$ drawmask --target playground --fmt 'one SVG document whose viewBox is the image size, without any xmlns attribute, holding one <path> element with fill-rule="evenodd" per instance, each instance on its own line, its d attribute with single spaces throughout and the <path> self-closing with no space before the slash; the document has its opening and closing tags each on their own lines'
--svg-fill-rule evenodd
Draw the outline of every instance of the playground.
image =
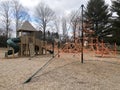
<svg viewBox="0 0 120 90">
<path fill-rule="evenodd" d="M 86 0 L 77 1 L 72 0 L 68 1 L 62 0 L 51 1 L 43 0 L 44 1 L 38 0 L 33 2 L 32 0 L 23 1 L 19 0 L 0 0 L 0 7 L 1 8 L 0 15 L 0 90 L 120 90 L 120 34 L 119 36 L 120 28 L 120 0 L 109 0 L 112 3 L 108 3 L 107 4 L 108 0 Z M 76 8 L 81 5 L 78 9 Z"/>
<path fill-rule="evenodd" d="M 79 90 L 119 90 L 120 86 L 120 55 L 117 49 L 116 43 L 112 44 L 106 43 L 102 40 L 99 40 L 98 37 L 93 37 L 93 31 L 84 29 L 83 34 L 84 32 L 84 37 L 80 38 L 74 34 L 74 38 L 69 41 L 65 40 L 67 41 L 65 43 L 61 42 L 57 39 L 52 37 L 53 35 L 48 37 L 45 41 L 41 39 L 42 35 L 41 32 L 36 31 L 34 27 L 28 22 L 24 22 L 22 26 L 18 31 L 20 35 L 16 38 L 11 38 L 7 40 L 7 48 L 0 48 L 0 90 L 54 90 L 74 90 L 72 89 Z"/>
<path fill-rule="evenodd" d="M 3 48 L 0 48 L 0 56 L 1 54 L 0 61 L 0 90 L 47 90 L 74 90 L 72 89 L 79 90 L 119 90 L 120 86 L 120 56 L 117 55 L 116 58 L 107 58 L 95 57 L 92 52 L 90 53 L 85 53 L 84 56 L 84 63 L 82 64 L 80 60 L 80 55 L 76 54 L 74 55 L 71 53 L 61 53 L 59 58 L 57 57 L 54 58 L 43 70 L 39 72 L 33 77 L 31 81 L 25 84 L 24 83 L 27 79 L 41 67 L 53 56 L 50 54 L 46 55 L 42 55 L 31 58 L 31 60 L 29 60 L 29 57 L 22 57 L 10 59 L 5 59 L 4 56 L 4 52 L 7 50 Z"/>
</svg>

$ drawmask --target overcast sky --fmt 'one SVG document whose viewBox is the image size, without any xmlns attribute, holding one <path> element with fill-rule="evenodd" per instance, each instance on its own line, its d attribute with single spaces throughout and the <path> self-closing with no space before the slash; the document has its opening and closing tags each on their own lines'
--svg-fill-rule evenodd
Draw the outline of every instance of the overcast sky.
<svg viewBox="0 0 120 90">
<path fill-rule="evenodd" d="M 39 2 L 43 2 L 48 5 L 52 10 L 53 8 L 53 11 L 55 11 L 57 16 L 65 16 L 66 14 L 66 16 L 73 10 L 78 10 L 79 6 L 80 8 L 83 3 L 86 7 L 86 5 L 88 1 L 89 0 L 33 0 L 35 1 L 31 0 L 21 0 L 19 1 L 23 4 L 22 5 L 30 9 L 30 12 L 33 13 L 33 8 L 35 8 L 35 5 L 36 7 Z M 111 5 L 111 1 L 109 0 L 104 0 L 107 2 L 105 3 Z"/>
<path fill-rule="evenodd" d="M 54 11 L 55 11 L 56 15 L 59 16 L 65 16 L 66 14 L 66 16 L 73 10 L 78 10 L 78 9 L 83 3 L 86 7 L 86 5 L 89 0 L 19 0 L 21 4 L 25 7 L 29 9 L 30 16 L 31 15 L 32 16 L 33 12 L 34 14 L 34 9 L 40 2 L 44 2 L 46 4 Z M 111 0 L 104 0 L 107 2 L 105 3 L 111 5 Z M 32 21 L 33 25 L 36 24 Z M 4 0 L 0 0 L 1 1 L 6 1 Z M 31 19 L 33 18 L 31 17 Z"/>
<path fill-rule="evenodd" d="M 49 7 L 53 9 L 56 13 L 58 15 L 70 14 L 68 13 L 72 10 L 78 9 L 81 5 L 82 4 L 86 5 L 86 4 L 88 0 L 33 0 L 35 1 L 31 0 L 19 0 L 22 4 L 24 6 L 30 9 L 31 10 L 33 10 L 34 7 L 37 6 L 38 3 L 41 2 L 45 2 L 48 6 L 49 4 Z M 111 4 L 110 0 L 105 0 L 107 4 Z"/>
</svg>

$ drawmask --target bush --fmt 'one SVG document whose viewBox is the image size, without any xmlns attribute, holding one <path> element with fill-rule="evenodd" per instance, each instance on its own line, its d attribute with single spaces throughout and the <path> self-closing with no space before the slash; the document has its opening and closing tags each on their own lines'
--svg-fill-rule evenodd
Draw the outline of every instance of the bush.
<svg viewBox="0 0 120 90">
<path fill-rule="evenodd" d="M 7 47 L 7 42 L 6 44 L 7 39 L 6 36 L 0 36 L 0 47 Z"/>
</svg>

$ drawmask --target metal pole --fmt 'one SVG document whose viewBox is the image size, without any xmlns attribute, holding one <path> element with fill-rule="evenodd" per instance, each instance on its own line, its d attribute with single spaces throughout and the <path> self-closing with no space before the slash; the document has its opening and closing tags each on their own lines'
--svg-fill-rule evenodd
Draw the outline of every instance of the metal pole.
<svg viewBox="0 0 120 90">
<path fill-rule="evenodd" d="M 84 44 L 83 39 L 83 9 L 84 5 L 83 4 L 81 5 L 82 9 L 82 34 L 81 38 L 82 36 L 81 40 L 82 44 L 81 53 L 81 63 L 83 63 L 83 48 Z"/>
<path fill-rule="evenodd" d="M 30 77 L 26 80 L 23 84 L 29 83 L 36 74 L 44 69 L 46 68 L 44 67 L 46 67 L 51 63 L 54 58 L 55 57 L 59 54 L 56 54 L 55 56 L 51 58 L 41 67 Z"/>
</svg>

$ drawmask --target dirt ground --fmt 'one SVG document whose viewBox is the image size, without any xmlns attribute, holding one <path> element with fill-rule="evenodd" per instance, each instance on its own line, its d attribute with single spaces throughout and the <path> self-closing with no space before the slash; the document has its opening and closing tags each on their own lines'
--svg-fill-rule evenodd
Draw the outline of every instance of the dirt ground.
<svg viewBox="0 0 120 90">
<path fill-rule="evenodd" d="M 52 56 L 50 55 L 45 55 L 33 57 L 30 61 L 29 57 L 18 57 L 11 59 L 5 59 L 4 57 L 5 49 L 0 48 L 0 90 L 120 90 L 120 56 L 118 55 L 117 54 L 116 58 L 103 58 L 94 56 L 93 53 L 84 53 L 84 61 L 83 65 L 80 61 L 80 55 L 76 54 L 75 55 L 71 54 L 62 53 L 60 58 L 56 57 L 53 59 L 52 60 L 44 69 L 36 74 L 29 83 L 23 84 L 25 81 L 26 80 L 48 61 Z"/>
</svg>

